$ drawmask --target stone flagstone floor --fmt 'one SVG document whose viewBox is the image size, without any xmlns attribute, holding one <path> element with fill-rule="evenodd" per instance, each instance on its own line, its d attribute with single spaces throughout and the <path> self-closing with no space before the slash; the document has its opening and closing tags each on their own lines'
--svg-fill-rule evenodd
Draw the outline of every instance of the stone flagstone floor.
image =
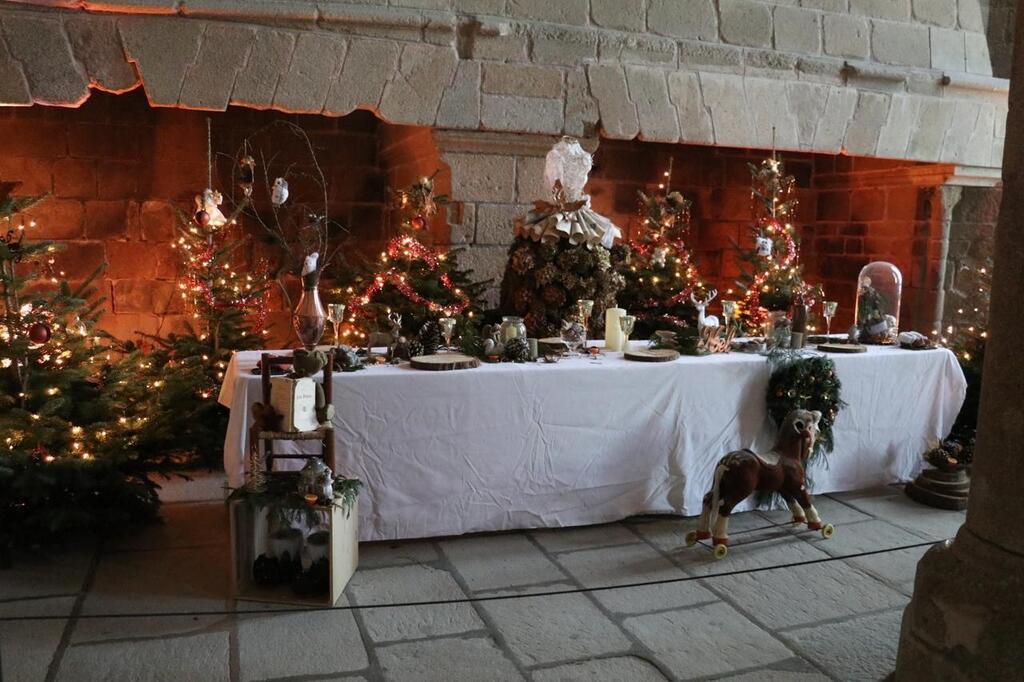
<svg viewBox="0 0 1024 682">
<path fill-rule="evenodd" d="M 901 616 L 912 590 L 915 566 L 926 547 L 716 578 L 712 574 L 902 546 L 952 537 L 964 515 L 918 506 L 895 487 L 817 497 L 822 517 L 838 526 L 833 539 L 772 527 L 733 537 L 736 543 L 758 537 L 759 543 L 733 547 L 726 559 L 716 562 L 705 548 L 683 548 L 683 537 L 694 519 L 643 517 L 601 526 L 362 545 L 360 567 L 341 602 L 366 609 L 275 613 L 280 607 L 235 601 L 228 596 L 228 532 L 219 478 L 213 476 L 165 489 L 165 523 L 103 547 L 68 548 L 51 556 L 18 556 L 12 570 L 0 572 L 0 617 L 53 614 L 57 620 L 0 623 L 0 678 L 3 682 L 119 680 L 531 680 L 542 682 L 569 680 L 879 680 L 893 670 Z M 379 604 L 537 592 L 688 577 L 700 579 L 654 586 L 446 605 L 373 609 Z M 735 516 L 731 530 L 754 529 L 785 520 L 787 512 L 752 512 Z M 174 617 L 88 618 L 92 614 L 124 614 L 174 611 Z"/>
</svg>

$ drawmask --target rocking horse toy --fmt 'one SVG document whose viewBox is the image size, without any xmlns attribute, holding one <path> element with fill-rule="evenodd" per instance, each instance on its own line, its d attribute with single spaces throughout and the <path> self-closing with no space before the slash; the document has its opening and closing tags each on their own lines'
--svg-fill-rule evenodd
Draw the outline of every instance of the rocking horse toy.
<svg viewBox="0 0 1024 682">
<path fill-rule="evenodd" d="M 830 524 L 823 524 L 806 488 L 805 479 L 805 464 L 813 448 L 821 412 L 795 409 L 787 415 L 780 429 L 778 438 L 771 452 L 759 454 L 747 449 L 730 452 L 720 460 L 715 469 L 713 488 L 705 495 L 697 529 L 686 535 L 686 546 L 691 546 L 702 540 L 712 539 L 714 557 L 719 560 L 727 554 L 729 541 L 727 530 L 729 517 L 735 506 L 755 492 L 779 493 L 788 504 L 794 524 L 807 524 L 808 530 L 818 530 L 826 540 L 834 534 L 834 527 Z"/>
</svg>

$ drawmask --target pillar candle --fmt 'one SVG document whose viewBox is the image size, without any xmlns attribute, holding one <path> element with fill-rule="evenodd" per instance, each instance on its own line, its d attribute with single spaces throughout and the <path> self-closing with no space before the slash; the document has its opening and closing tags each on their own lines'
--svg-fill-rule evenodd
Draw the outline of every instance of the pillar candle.
<svg viewBox="0 0 1024 682">
<path fill-rule="evenodd" d="M 621 308 L 607 308 L 605 315 L 605 349 L 611 351 L 617 351 L 621 350 L 623 335 L 620 325 L 619 319 L 626 314 L 626 310 Z"/>
</svg>

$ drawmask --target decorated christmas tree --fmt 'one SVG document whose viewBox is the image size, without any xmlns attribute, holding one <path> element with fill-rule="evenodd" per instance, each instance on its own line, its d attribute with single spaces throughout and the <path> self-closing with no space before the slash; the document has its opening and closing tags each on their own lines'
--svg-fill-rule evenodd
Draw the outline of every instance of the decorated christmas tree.
<svg viewBox="0 0 1024 682">
<path fill-rule="evenodd" d="M 156 486 L 146 475 L 168 464 L 156 454 L 138 447 L 138 431 L 143 423 L 112 387 L 109 338 L 95 327 L 102 301 L 96 298 L 93 283 L 100 270 L 74 286 L 55 268 L 56 244 L 28 239 L 35 222 L 23 222 L 19 214 L 40 198 L 8 196 L 15 183 L 0 183 L 0 426 L 0 563 L 11 546 L 39 544 L 62 535 L 83 530 L 107 531 L 125 523 L 153 518 L 158 506 Z"/>
<path fill-rule="evenodd" d="M 593 332 L 603 331 L 605 310 L 615 305 L 617 297 L 625 282 L 623 276 L 612 267 L 612 245 L 621 233 L 619 228 L 590 208 L 590 197 L 583 192 L 592 164 L 592 158 L 575 140 L 564 138 L 546 155 L 545 180 L 552 189 L 552 201 L 538 200 L 531 211 L 516 222 L 514 242 L 511 246 L 501 289 L 501 308 L 504 313 L 523 317 L 529 337 L 559 336 L 563 322 L 575 319 L 578 300 L 593 301 L 593 311 L 587 327 Z"/>
<path fill-rule="evenodd" d="M 803 297 L 809 308 L 814 306 L 812 297 L 819 293 L 804 282 L 799 256 L 799 243 L 793 220 L 798 202 L 794 194 L 795 178 L 785 174 L 784 163 L 773 155 L 757 165 L 751 164 L 753 213 L 754 221 L 751 230 L 755 247 L 742 253 L 741 258 L 748 265 L 738 284 L 744 293 L 742 306 L 745 324 L 752 330 L 759 330 L 769 311 L 788 311 L 798 297 Z"/>
<path fill-rule="evenodd" d="M 637 317 L 636 333 L 643 338 L 659 329 L 676 328 L 695 324 L 695 309 L 691 296 L 702 298 L 706 292 L 706 286 L 701 279 L 686 242 L 690 229 L 690 202 L 679 192 L 671 189 L 672 161 L 658 186 L 658 192 L 650 194 L 639 192 L 640 206 L 640 234 L 626 246 L 627 255 L 618 267 L 625 280 L 625 286 L 618 296 L 618 304 Z"/>
<path fill-rule="evenodd" d="M 472 281 L 472 271 L 460 268 L 458 261 L 459 250 L 445 251 L 431 246 L 428 228 L 432 219 L 448 199 L 443 195 L 435 196 L 432 177 L 421 177 L 408 188 L 394 192 L 392 206 L 400 214 L 399 234 L 390 240 L 377 260 L 364 263 L 349 273 L 339 273 L 339 294 L 348 302 L 346 333 L 353 343 L 362 342 L 367 333 L 388 328 L 388 315 L 400 314 L 402 330 L 409 335 L 417 333 L 427 321 L 443 317 L 463 316 L 470 317 L 478 316 L 481 310 L 481 297 L 487 282 Z"/>
</svg>

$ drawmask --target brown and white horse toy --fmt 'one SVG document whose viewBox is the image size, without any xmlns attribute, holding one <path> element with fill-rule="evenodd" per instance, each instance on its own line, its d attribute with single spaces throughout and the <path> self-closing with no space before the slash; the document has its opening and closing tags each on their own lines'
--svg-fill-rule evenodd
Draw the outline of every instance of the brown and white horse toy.
<svg viewBox="0 0 1024 682">
<path fill-rule="evenodd" d="M 805 484 L 805 464 L 813 449 L 821 416 L 821 412 L 795 409 L 786 416 L 773 449 L 769 453 L 758 454 L 748 449 L 733 451 L 722 458 L 716 466 L 712 490 L 705 496 L 697 530 L 688 533 L 685 540 L 689 546 L 700 540 L 712 539 L 716 559 L 726 556 L 729 541 L 727 531 L 729 517 L 735 506 L 755 492 L 768 492 L 780 494 L 791 509 L 793 523 L 806 524 L 809 530 L 820 530 L 825 538 L 831 537 L 834 531 L 832 524 L 823 524 L 813 504 Z"/>
</svg>

